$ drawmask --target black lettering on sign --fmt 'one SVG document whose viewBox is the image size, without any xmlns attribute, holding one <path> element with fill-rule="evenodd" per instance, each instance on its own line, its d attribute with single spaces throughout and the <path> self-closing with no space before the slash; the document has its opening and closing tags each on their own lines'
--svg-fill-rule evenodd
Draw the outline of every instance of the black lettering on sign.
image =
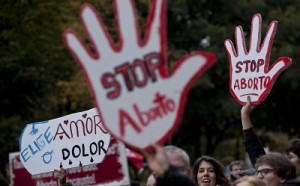
<svg viewBox="0 0 300 186">
<path fill-rule="evenodd" d="M 64 161 L 69 159 L 70 162 L 71 160 L 72 159 L 79 159 L 90 156 L 100 155 L 104 153 L 105 155 L 107 152 L 104 145 L 106 145 L 105 144 L 103 140 L 99 140 L 98 142 L 93 142 L 87 145 L 83 143 L 80 145 L 77 144 L 70 148 L 64 148 L 61 150 L 62 158 Z"/>
</svg>

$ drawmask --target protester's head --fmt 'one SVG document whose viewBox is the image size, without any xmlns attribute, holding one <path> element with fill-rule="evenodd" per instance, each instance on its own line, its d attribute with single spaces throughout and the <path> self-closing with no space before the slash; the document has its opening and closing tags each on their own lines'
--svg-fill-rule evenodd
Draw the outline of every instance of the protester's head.
<svg viewBox="0 0 300 186">
<path fill-rule="evenodd" d="M 257 170 L 257 177 L 263 180 L 267 185 L 268 186 L 278 186 L 283 185 L 286 181 L 290 179 L 294 179 L 296 175 L 296 170 L 294 164 L 291 163 L 286 156 L 276 152 L 271 152 L 269 153 L 264 155 L 258 158 L 255 165 Z"/>
<path fill-rule="evenodd" d="M 182 149 L 176 146 L 170 145 L 164 147 L 170 164 L 171 165 L 177 168 L 181 171 L 187 174 L 188 176 L 190 173 L 190 159 L 188 154 Z"/>
<path fill-rule="evenodd" d="M 148 176 L 146 186 L 155 186 L 156 181 L 155 174 L 151 173 L 153 174 L 151 174 Z"/>
<path fill-rule="evenodd" d="M 202 185 L 209 186 L 214 186 L 218 185 L 223 186 L 228 186 L 231 184 L 226 176 L 224 166 L 217 160 L 209 156 L 203 156 L 199 158 L 198 158 L 195 163 L 193 167 L 192 174 L 194 180 L 198 185 L 199 186 L 204 186 Z"/>
<path fill-rule="evenodd" d="M 240 171 L 243 170 L 244 163 L 242 162 L 244 161 L 236 160 L 234 161 L 232 161 L 229 166 L 231 175 L 235 178 L 240 178 L 241 176 L 239 174 Z"/>
<path fill-rule="evenodd" d="M 232 186 L 266 186 L 266 183 L 264 182 L 260 179 L 254 176 L 246 176 L 242 177 L 238 179 L 232 183 Z"/>
<path fill-rule="evenodd" d="M 296 176 L 299 177 L 300 177 L 300 139 L 293 139 L 289 141 L 288 142 L 285 147 L 284 151 L 288 158 L 296 167 Z"/>
</svg>

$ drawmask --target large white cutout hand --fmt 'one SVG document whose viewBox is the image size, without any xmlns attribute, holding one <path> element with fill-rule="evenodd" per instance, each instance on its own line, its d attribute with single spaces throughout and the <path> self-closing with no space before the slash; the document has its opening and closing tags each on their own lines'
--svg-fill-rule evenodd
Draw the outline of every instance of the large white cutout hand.
<svg viewBox="0 0 300 186">
<path fill-rule="evenodd" d="M 273 41 L 277 27 L 277 21 L 272 21 L 269 26 L 264 40 L 262 44 L 260 43 L 261 37 L 261 15 L 257 13 L 253 16 L 252 21 L 250 38 L 249 47 L 249 51 L 246 50 L 244 33 L 241 26 L 236 27 L 235 31 L 236 49 L 231 40 L 227 39 L 224 43 L 228 54 L 230 65 L 230 91 L 232 95 L 239 104 L 243 105 L 247 103 L 247 97 L 250 96 L 251 100 L 251 104 L 257 105 L 266 99 L 275 81 L 279 74 L 291 64 L 291 59 L 287 57 L 281 57 L 274 61 L 271 67 L 269 69 L 269 62 Z"/>
<path fill-rule="evenodd" d="M 105 127 L 116 137 L 131 146 L 142 149 L 148 147 L 154 143 L 161 143 L 167 140 L 170 135 L 174 132 L 181 119 L 187 94 L 193 81 L 202 73 L 211 66 L 217 57 L 212 53 L 206 52 L 196 52 L 185 57 L 178 61 L 176 66 L 171 74 L 167 72 L 166 49 L 166 28 L 165 24 L 166 16 L 166 7 L 167 1 L 163 0 L 153 0 L 151 9 L 150 9 L 144 38 L 142 41 L 137 23 L 133 0 L 114 0 L 115 14 L 117 20 L 119 41 L 119 45 L 114 44 L 106 29 L 101 18 L 90 4 L 84 4 L 81 11 L 81 17 L 90 41 L 94 52 L 82 41 L 74 31 L 70 29 L 65 31 L 64 36 L 65 43 L 82 67 L 89 82 Z"/>
</svg>

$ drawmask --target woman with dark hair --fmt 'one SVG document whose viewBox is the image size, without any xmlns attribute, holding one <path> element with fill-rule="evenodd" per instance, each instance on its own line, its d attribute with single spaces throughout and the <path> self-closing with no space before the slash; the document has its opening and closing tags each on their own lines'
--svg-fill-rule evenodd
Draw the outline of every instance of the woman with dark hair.
<svg viewBox="0 0 300 186">
<path fill-rule="evenodd" d="M 229 179 L 226 177 L 225 170 L 224 166 L 217 160 L 209 156 L 203 156 L 199 158 L 198 158 L 194 164 L 193 170 L 192 171 L 192 175 L 193 179 L 197 184 L 199 186 L 229 186 L 231 185 Z"/>
</svg>

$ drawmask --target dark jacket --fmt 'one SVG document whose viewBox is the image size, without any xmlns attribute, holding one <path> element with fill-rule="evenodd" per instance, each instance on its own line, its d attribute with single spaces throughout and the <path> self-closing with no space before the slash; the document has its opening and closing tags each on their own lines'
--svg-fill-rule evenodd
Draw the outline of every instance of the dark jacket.
<svg viewBox="0 0 300 186">
<path fill-rule="evenodd" d="M 159 176 L 158 177 L 156 181 L 156 186 L 193 186 L 197 186 L 191 178 L 187 175 L 179 171 L 176 167 L 170 166 L 170 167 L 163 175 Z"/>
<path fill-rule="evenodd" d="M 253 128 L 249 128 L 251 129 L 243 130 L 244 134 L 244 141 L 245 149 L 249 156 L 251 162 L 253 166 L 254 167 L 255 167 L 255 163 L 258 157 L 259 158 L 261 156 L 266 154 L 266 153 L 260 140 L 256 134 L 255 133 Z"/>
</svg>

